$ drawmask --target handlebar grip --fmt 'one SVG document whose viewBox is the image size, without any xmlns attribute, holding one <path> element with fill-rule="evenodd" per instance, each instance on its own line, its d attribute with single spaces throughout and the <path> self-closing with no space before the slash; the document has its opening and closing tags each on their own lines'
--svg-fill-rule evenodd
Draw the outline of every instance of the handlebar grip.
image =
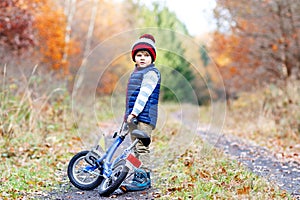
<svg viewBox="0 0 300 200">
<path fill-rule="evenodd" d="M 131 123 L 137 125 L 138 124 L 138 120 L 136 118 L 132 118 L 131 121 Z"/>
</svg>

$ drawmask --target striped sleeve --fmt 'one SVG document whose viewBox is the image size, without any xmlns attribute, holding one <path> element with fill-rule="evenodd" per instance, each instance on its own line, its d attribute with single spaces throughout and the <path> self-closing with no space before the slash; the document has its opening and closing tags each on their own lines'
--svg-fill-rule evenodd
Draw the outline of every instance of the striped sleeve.
<svg viewBox="0 0 300 200">
<path fill-rule="evenodd" d="M 132 113 L 130 114 L 135 114 L 133 115 L 138 116 L 143 110 L 147 102 L 150 95 L 151 95 L 155 88 L 159 80 L 159 78 L 155 71 L 148 71 L 144 76 L 144 78 L 141 85 L 140 91 L 135 102 Z"/>
</svg>

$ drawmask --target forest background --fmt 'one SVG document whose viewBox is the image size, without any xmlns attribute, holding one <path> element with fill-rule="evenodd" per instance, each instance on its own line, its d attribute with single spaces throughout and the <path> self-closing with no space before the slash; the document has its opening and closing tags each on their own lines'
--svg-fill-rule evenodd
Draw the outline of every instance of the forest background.
<svg viewBox="0 0 300 200">
<path fill-rule="evenodd" d="M 133 30 L 140 34 L 146 30 L 165 34 L 157 35 L 157 46 L 164 42 L 164 49 L 158 48 L 157 66 L 169 66 L 161 69 L 164 76 L 161 101 L 187 103 L 195 105 L 209 106 L 213 100 L 226 99 L 228 116 L 225 128 L 238 135 L 242 135 L 269 147 L 276 146 L 281 149 L 274 150 L 282 153 L 299 148 L 300 118 L 300 2 L 296 0 L 267 0 L 257 1 L 235 0 L 216 0 L 212 23 L 216 23 L 216 29 L 204 35 L 191 36 L 186 27 L 175 14 L 159 1 L 147 7 L 140 1 L 70 0 L 61 1 L 55 0 L 2 0 L 0 4 L 0 35 L 1 97 L 0 130 L 2 150 L 1 159 L 5 160 L 26 154 L 27 157 L 36 156 L 36 151 L 44 155 L 42 146 L 28 142 L 38 135 L 48 148 L 52 148 L 51 134 L 60 130 L 72 130 L 77 128 L 68 118 L 70 100 L 77 74 L 84 65 L 91 65 L 90 75 L 103 65 L 103 61 L 116 53 L 114 48 L 103 49 L 96 60 L 87 61 L 91 53 L 100 44 L 107 42 L 115 42 L 114 46 L 123 46 L 134 41 L 118 40 L 119 36 Z M 102 98 L 111 96 L 114 92 L 125 72 L 133 68 L 128 46 L 128 55 L 121 55 L 109 63 L 109 67 L 105 66 L 104 73 L 96 84 L 94 96 Z M 287 157 L 299 160 L 298 154 L 293 151 Z M 78 139 L 73 135 L 70 139 L 70 147 Z M 100 119 L 106 119 L 113 116 L 100 116 Z M 2 175 L 2 182 L 9 177 Z M 265 140 L 255 139 L 258 135 Z M 259 124 L 254 125 L 259 119 Z M 24 137 L 25 133 L 31 133 Z"/>
</svg>

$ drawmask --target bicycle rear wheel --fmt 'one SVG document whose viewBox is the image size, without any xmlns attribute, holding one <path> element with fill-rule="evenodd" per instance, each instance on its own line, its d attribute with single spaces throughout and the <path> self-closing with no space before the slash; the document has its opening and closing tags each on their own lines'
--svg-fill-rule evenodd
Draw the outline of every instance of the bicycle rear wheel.
<svg viewBox="0 0 300 200">
<path fill-rule="evenodd" d="M 88 171 L 84 170 L 87 166 L 91 166 L 85 161 L 85 156 L 90 152 L 88 151 L 84 151 L 77 153 L 70 161 L 68 166 L 67 173 L 70 181 L 73 185 L 79 189 L 84 190 L 92 190 L 96 188 L 102 182 L 103 178 L 100 173 L 101 173 L 99 169 Z"/>
<path fill-rule="evenodd" d="M 99 187 L 99 194 L 102 196 L 108 196 L 111 194 L 119 187 L 126 177 L 129 171 L 129 169 L 126 165 L 126 161 L 125 160 L 121 160 L 115 164 L 113 168 L 112 175 L 108 178 L 103 180 Z"/>
</svg>

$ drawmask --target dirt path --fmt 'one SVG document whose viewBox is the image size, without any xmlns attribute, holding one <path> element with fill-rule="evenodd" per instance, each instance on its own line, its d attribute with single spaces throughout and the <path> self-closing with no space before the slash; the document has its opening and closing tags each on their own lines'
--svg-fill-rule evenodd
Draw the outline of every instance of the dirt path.
<svg viewBox="0 0 300 200">
<path fill-rule="evenodd" d="M 271 152 L 266 148 L 257 145 L 248 141 L 244 141 L 240 138 L 230 135 L 217 135 L 213 133 L 207 133 L 204 129 L 197 131 L 203 140 L 222 150 L 232 158 L 243 164 L 250 170 L 260 176 L 264 177 L 269 181 L 274 183 L 297 199 L 300 199 L 300 164 L 294 161 L 292 162 L 285 162 L 281 161 Z M 97 190 L 89 191 L 82 191 L 71 185 L 67 179 L 67 174 L 61 175 L 66 179 L 65 184 L 60 187 L 58 191 L 53 191 L 46 196 L 42 197 L 38 199 L 56 199 L 58 200 L 69 199 L 73 200 L 78 199 L 88 199 L 92 200 L 97 199 L 114 199 L 125 200 L 138 199 L 142 200 L 155 199 L 155 197 L 159 192 L 152 188 L 148 190 L 141 192 L 127 193 L 119 196 L 114 195 L 108 198 L 102 197 L 98 194 Z"/>
<path fill-rule="evenodd" d="M 249 142 L 242 141 L 242 139 L 234 136 L 216 135 L 212 133 L 207 133 L 204 131 L 199 131 L 199 133 L 203 139 L 218 148 L 221 149 L 232 158 L 237 160 L 246 166 L 250 170 L 260 176 L 264 177 L 271 182 L 275 183 L 282 189 L 286 191 L 290 194 L 297 199 L 300 199 L 300 163 L 293 161 L 287 162 L 283 162 L 274 156 L 274 154 L 264 147 L 258 146 Z"/>
<path fill-rule="evenodd" d="M 143 200 L 147 200 L 154 199 L 154 197 L 156 193 L 154 189 L 150 189 L 140 192 L 132 192 L 120 195 L 112 195 L 109 197 L 101 197 L 98 193 L 96 189 L 92 191 L 82 191 L 72 186 L 71 188 L 70 188 L 66 191 L 63 190 L 59 191 L 54 191 L 45 196 L 38 199 L 50 200 L 54 200 L 52 199 L 59 200 L 69 200 L 67 199 L 74 200 L 87 200 L 85 199 L 92 200 L 106 200 L 110 199 L 125 200 L 137 200 L 135 199 Z"/>
</svg>

